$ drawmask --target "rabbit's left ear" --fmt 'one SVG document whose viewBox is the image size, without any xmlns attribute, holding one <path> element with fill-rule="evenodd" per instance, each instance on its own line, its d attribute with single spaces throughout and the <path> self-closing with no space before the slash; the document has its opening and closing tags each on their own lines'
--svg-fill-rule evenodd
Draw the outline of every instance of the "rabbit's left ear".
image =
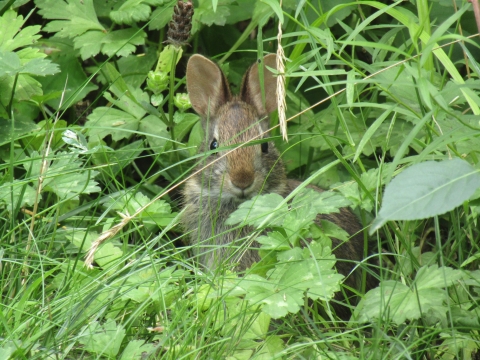
<svg viewBox="0 0 480 360">
<path fill-rule="evenodd" d="M 276 94 L 277 80 L 273 73 L 265 67 L 267 66 L 276 70 L 276 54 L 269 54 L 263 58 L 262 64 L 254 63 L 247 71 L 243 79 L 240 94 L 241 100 L 255 107 L 259 115 L 260 114 L 269 114 L 277 108 Z M 259 66 L 263 66 L 263 84 L 265 95 L 265 104 L 263 103 L 260 82 L 259 72 L 258 70 Z"/>
<path fill-rule="evenodd" d="M 219 67 L 214 63 L 201 55 L 195 54 L 188 61 L 186 74 L 187 88 L 192 106 L 196 112 L 204 118 L 208 117 L 208 115 L 215 115 L 218 109 L 232 98 L 231 92 L 225 76 Z"/>
</svg>

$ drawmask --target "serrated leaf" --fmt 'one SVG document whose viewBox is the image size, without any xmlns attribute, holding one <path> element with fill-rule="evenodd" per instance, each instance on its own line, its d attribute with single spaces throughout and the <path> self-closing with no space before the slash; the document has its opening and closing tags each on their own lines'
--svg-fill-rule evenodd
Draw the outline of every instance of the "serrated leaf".
<svg viewBox="0 0 480 360">
<path fill-rule="evenodd" d="M 330 300 L 340 288 L 339 284 L 343 276 L 337 273 L 333 268 L 335 260 L 329 249 L 324 248 L 313 241 L 307 249 L 294 248 L 279 255 L 279 261 L 285 261 L 285 263 L 278 265 L 267 273 L 268 280 L 256 275 L 247 275 L 238 285 L 245 290 L 247 300 L 254 304 L 263 304 L 262 311 L 266 313 L 273 318 L 279 318 L 284 316 L 288 313 L 297 313 L 302 305 L 305 291 L 312 300 Z"/>
<path fill-rule="evenodd" d="M 126 138 L 130 138 L 138 128 L 139 120 L 124 111 L 107 107 L 98 107 L 88 116 L 88 120 L 84 127 L 87 128 L 89 138 L 98 139 L 102 139 L 111 134 L 113 140 L 116 141 Z"/>
<path fill-rule="evenodd" d="M 27 74 L 40 76 L 53 75 L 59 72 L 60 70 L 57 64 L 52 63 L 50 60 L 46 59 L 37 58 L 30 61 L 23 66 L 18 72 L 21 73 L 27 73 Z"/>
<path fill-rule="evenodd" d="M 43 175 L 44 179 L 43 184 L 43 190 L 54 192 L 61 200 L 66 198 L 74 200 L 79 198 L 79 194 L 90 194 L 101 190 L 94 179 L 98 172 L 89 170 L 83 168 L 83 162 L 78 159 L 78 154 L 69 154 L 65 152 L 60 152 L 55 154 L 48 159 L 50 163 Z M 24 168 L 29 171 L 32 178 L 37 178 L 40 174 L 40 170 L 42 167 L 42 157 L 36 152 L 32 152 L 32 156 L 26 159 L 32 160 L 23 164 Z"/>
<path fill-rule="evenodd" d="M 34 44 L 41 36 L 36 34 L 42 29 L 40 25 L 23 27 L 25 21 L 21 15 L 17 16 L 16 12 L 12 10 L 7 10 L 0 18 L 0 50 L 5 51 L 12 51 L 21 47 Z"/>
<path fill-rule="evenodd" d="M 74 38 L 74 48 L 79 49 L 82 60 L 85 60 L 96 55 L 101 51 L 103 40 L 107 35 L 107 34 L 101 31 L 89 31 Z"/>
<path fill-rule="evenodd" d="M 115 246 L 110 242 L 104 244 L 96 250 L 94 259 L 97 264 L 101 267 L 105 267 L 116 260 L 121 258 L 123 256 L 123 252 L 120 248 Z"/>
<path fill-rule="evenodd" d="M 40 8 L 39 13 L 46 19 L 62 19 L 49 22 L 43 29 L 48 32 L 57 32 L 58 36 L 63 37 L 68 37 L 73 38 L 84 33 L 89 30 L 97 30 L 106 32 L 106 29 L 99 23 L 93 4 L 93 0 L 84 0 L 80 1 L 72 0 L 67 0 L 67 4 L 62 0 L 36 0 L 35 3 Z"/>
<path fill-rule="evenodd" d="M 467 161 L 456 158 L 440 162 L 429 161 L 411 166 L 393 179 L 386 187 L 381 209 L 371 227 L 370 233 L 377 231 L 387 220 L 412 220 L 426 218 L 442 214 L 453 209 L 469 199 L 480 186 L 480 171 L 471 166 Z"/>
<path fill-rule="evenodd" d="M 152 343 L 147 343 L 143 340 L 130 340 L 128 344 L 122 353 L 120 360 L 124 360 L 141 359 L 146 355 L 150 354 L 156 349 L 156 345 Z"/>
<path fill-rule="evenodd" d="M 146 137 L 148 142 L 150 146 L 155 152 L 159 153 L 163 152 L 163 149 L 167 143 L 167 142 L 171 140 L 169 131 L 167 131 L 167 126 L 157 117 L 152 115 L 148 115 L 140 121 L 139 131 L 148 134 Z"/>
<path fill-rule="evenodd" d="M 14 206 L 19 208 L 25 205 L 33 205 L 35 201 L 36 196 L 36 192 L 34 188 L 23 181 L 17 180 L 12 181 L 14 182 L 6 182 L 0 186 L 0 208 L 6 208 L 10 213 L 12 210 L 12 198 Z M 38 200 L 42 199 L 41 193 Z"/>
<path fill-rule="evenodd" d="M 273 193 L 258 196 L 251 200 L 246 201 L 240 204 L 237 210 L 230 215 L 226 222 L 227 225 L 234 225 L 243 222 L 252 225 L 256 227 L 260 226 L 267 217 L 271 217 L 269 224 L 274 225 L 280 225 L 284 215 L 288 214 L 288 208 L 287 204 L 280 205 L 284 200 L 282 196 Z"/>
<path fill-rule="evenodd" d="M 151 12 L 151 8 L 148 5 L 144 4 L 144 0 L 127 0 L 116 10 L 110 11 L 110 17 L 115 23 L 120 24 L 128 24 L 130 25 L 135 22 L 148 20 Z"/>
<path fill-rule="evenodd" d="M 255 240 L 262 245 L 260 249 L 265 250 L 278 250 L 276 251 L 288 250 L 291 248 L 289 244 L 290 244 L 289 239 L 285 238 L 282 233 L 275 231 L 268 233 L 267 236 L 260 236 Z"/>
<path fill-rule="evenodd" d="M 136 50 L 136 45 L 142 45 L 145 43 L 146 33 L 142 30 L 137 29 L 133 28 L 127 28 L 129 29 L 116 30 L 108 33 L 102 40 L 103 45 L 101 51 L 108 56 L 118 55 L 119 56 L 127 56 Z"/>
<path fill-rule="evenodd" d="M 103 325 L 96 321 L 93 321 L 89 324 L 83 327 L 79 336 L 78 337 L 78 342 L 82 344 L 86 350 L 100 355 L 101 354 L 110 358 L 116 358 L 126 333 L 122 326 L 116 324 L 115 320 L 111 319 L 107 319 Z"/>
<path fill-rule="evenodd" d="M 74 228 L 67 232 L 65 236 L 74 246 L 78 248 L 80 252 L 85 252 L 89 250 L 92 244 L 98 237 L 98 233 L 90 231 L 89 232 L 81 230 L 78 230 Z"/>
<path fill-rule="evenodd" d="M 195 10 L 193 17 L 192 23 L 195 25 L 196 22 L 200 22 L 208 26 L 214 25 L 213 24 L 221 26 L 225 25 L 227 19 L 230 14 L 230 10 L 227 5 L 232 2 L 230 0 L 224 1 L 222 5 L 217 7 L 216 11 L 214 11 L 211 0 L 199 0 L 199 6 Z"/>
<path fill-rule="evenodd" d="M 407 320 L 413 320 L 419 318 L 430 310 L 439 310 L 444 313 L 448 309 L 444 305 L 449 293 L 444 289 L 463 277 L 462 272 L 448 267 L 440 267 L 434 265 L 429 267 L 425 266 L 420 269 L 417 274 L 414 285 L 410 288 L 398 281 L 390 280 L 381 283 L 379 287 L 369 291 L 365 297 L 363 306 L 360 313 L 360 321 L 365 322 L 372 318 L 384 317 L 388 316 L 391 321 L 400 324 Z"/>
<path fill-rule="evenodd" d="M 142 207 L 148 204 L 151 199 L 141 193 L 137 192 L 136 194 L 124 192 L 120 192 L 119 196 L 112 197 L 103 204 L 111 210 L 116 210 L 125 213 L 133 214 Z M 154 223 L 160 227 L 168 226 L 177 213 L 172 213 L 170 204 L 164 200 L 157 200 L 144 209 L 139 215 L 138 218 L 146 222 Z"/>
<path fill-rule="evenodd" d="M 12 120 L 2 119 L 0 121 L 0 146 L 15 139 L 19 138 L 23 135 L 28 133 L 38 128 L 36 124 L 32 121 L 22 120 L 16 119 L 13 123 L 14 127 L 12 135 Z M 0 87 L 2 83 L 0 80 Z M 0 95 L 1 97 L 1 90 Z"/>
</svg>

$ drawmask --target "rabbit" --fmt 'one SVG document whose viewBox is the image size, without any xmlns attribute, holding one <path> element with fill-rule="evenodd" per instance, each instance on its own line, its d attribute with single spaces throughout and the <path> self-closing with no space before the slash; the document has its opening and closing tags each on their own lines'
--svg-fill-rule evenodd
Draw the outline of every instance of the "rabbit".
<svg viewBox="0 0 480 360">
<path fill-rule="evenodd" d="M 285 197 L 302 183 L 292 179 L 287 179 L 284 167 L 274 143 L 270 141 L 218 152 L 207 157 L 205 161 L 199 164 L 197 171 L 209 164 L 204 170 L 200 171 L 186 181 L 183 191 L 184 211 L 181 222 L 200 264 L 211 271 L 228 261 L 236 264 L 236 270 L 243 271 L 260 260 L 255 240 L 247 250 L 238 251 L 238 239 L 244 239 L 255 230 L 247 226 L 240 229 L 225 224 L 231 213 L 235 211 L 241 203 L 259 194 L 275 193 Z M 244 75 L 238 96 L 232 95 L 227 79 L 221 70 L 215 63 L 203 56 L 195 54 L 188 61 L 186 75 L 188 92 L 193 109 L 201 116 L 206 136 L 199 152 L 216 149 L 221 146 L 246 143 L 253 139 L 260 139 L 268 137 L 269 119 L 267 115 L 276 109 L 276 78 L 265 66 L 276 69 L 276 55 L 271 54 L 264 57 L 263 64 L 265 102 L 262 101 L 261 88 L 257 63 L 253 64 Z M 350 210 L 343 208 L 340 212 L 326 215 L 318 215 L 316 221 L 319 225 L 321 219 L 326 219 L 336 224 L 352 235 L 348 242 L 332 239 L 332 246 L 338 260 L 336 266 L 338 272 L 346 276 L 345 285 L 358 290 L 361 286 L 361 271 L 352 271 L 363 258 L 364 252 L 364 241 L 362 227 L 356 217 Z M 374 280 L 367 274 L 367 289 L 374 286 Z M 308 186 L 319 192 L 325 191 L 317 186 Z"/>
</svg>

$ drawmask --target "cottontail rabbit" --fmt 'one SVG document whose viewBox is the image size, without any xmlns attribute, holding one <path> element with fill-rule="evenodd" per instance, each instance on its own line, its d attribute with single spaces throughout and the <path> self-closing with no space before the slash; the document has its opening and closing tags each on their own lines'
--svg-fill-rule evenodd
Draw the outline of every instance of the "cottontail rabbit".
<svg viewBox="0 0 480 360">
<path fill-rule="evenodd" d="M 197 255 L 200 263 L 209 269 L 216 269 L 219 264 L 227 262 L 237 263 L 237 270 L 243 270 L 260 260 L 257 250 L 250 248 L 259 245 L 254 242 L 248 250 L 234 252 L 241 246 L 238 242 L 254 232 L 251 226 L 233 230 L 225 222 L 231 213 L 235 211 L 240 203 L 260 193 L 276 193 L 285 197 L 298 186 L 301 182 L 286 178 L 285 171 L 273 142 L 259 144 L 237 148 L 233 151 L 228 150 L 211 155 L 199 165 L 198 169 L 213 163 L 187 181 L 183 193 L 186 208 L 182 220 L 184 228 L 188 233 L 190 243 Z M 245 143 L 253 139 L 268 137 L 266 131 L 269 127 L 268 114 L 276 108 L 276 79 L 265 65 L 276 69 L 276 57 L 272 53 L 263 59 L 264 86 L 265 102 L 262 101 L 261 88 L 257 63 L 252 65 L 244 75 L 239 96 L 232 96 L 226 77 L 215 63 L 200 55 L 194 55 L 189 59 L 187 67 L 187 88 L 193 108 L 201 116 L 206 135 L 201 151 L 212 150 L 220 146 Z M 362 260 L 364 251 L 364 241 L 359 222 L 348 209 L 343 209 L 338 213 L 317 216 L 317 223 L 321 219 L 326 219 L 345 229 L 353 237 L 346 243 L 332 238 L 334 252 L 338 260 L 336 266 L 338 271 L 347 277 L 346 284 L 353 288 L 359 288 L 361 283 L 361 271 L 356 271 L 350 274 L 355 266 Z M 309 186 L 320 192 L 324 191 L 317 187 Z"/>
</svg>

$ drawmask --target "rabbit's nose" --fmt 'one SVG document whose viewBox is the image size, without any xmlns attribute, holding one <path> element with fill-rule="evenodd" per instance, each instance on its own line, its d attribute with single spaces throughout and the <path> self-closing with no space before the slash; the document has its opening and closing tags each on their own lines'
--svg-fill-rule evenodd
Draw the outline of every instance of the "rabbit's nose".
<svg viewBox="0 0 480 360">
<path fill-rule="evenodd" d="M 254 171 L 248 171 L 242 170 L 244 171 L 235 172 L 231 173 L 230 176 L 231 183 L 236 187 L 241 190 L 245 190 L 246 189 L 252 185 L 254 181 Z"/>
</svg>

